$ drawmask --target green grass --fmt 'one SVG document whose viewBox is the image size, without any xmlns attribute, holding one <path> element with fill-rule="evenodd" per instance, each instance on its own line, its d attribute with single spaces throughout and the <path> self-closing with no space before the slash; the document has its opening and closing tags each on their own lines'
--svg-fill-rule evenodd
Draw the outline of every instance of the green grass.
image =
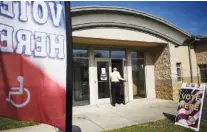
<svg viewBox="0 0 207 132">
<path fill-rule="evenodd" d="M 131 126 L 118 129 L 111 130 L 105 131 L 103 132 L 194 132 L 193 130 L 176 125 L 174 125 L 174 123 L 166 119 L 162 120 L 157 121 L 144 124 L 136 125 Z M 207 132 L 207 122 L 201 122 L 200 131 L 198 132 Z"/>
<path fill-rule="evenodd" d="M 162 120 L 156 121 L 155 122 L 151 122 L 143 124 L 135 125 L 118 129 L 111 130 L 105 131 L 102 132 L 194 132 L 193 130 L 189 129 L 176 125 L 174 125 L 174 123 L 166 119 Z M 16 121 L 11 119 L 0 117 L 0 131 L 3 130 L 18 128 L 29 126 L 38 125 L 39 123 L 34 122 Z M 201 132 L 207 132 L 207 122 L 201 122 L 200 131 Z"/>
<path fill-rule="evenodd" d="M 16 121 L 11 119 L 0 117 L 0 131 L 3 130 L 11 129 L 16 128 L 24 127 L 29 126 L 37 125 L 40 123 L 32 122 L 20 121 Z"/>
</svg>

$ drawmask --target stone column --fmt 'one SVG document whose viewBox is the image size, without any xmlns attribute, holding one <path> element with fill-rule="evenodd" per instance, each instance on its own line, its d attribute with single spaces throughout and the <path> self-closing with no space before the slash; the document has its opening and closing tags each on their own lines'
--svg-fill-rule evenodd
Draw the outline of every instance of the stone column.
<svg viewBox="0 0 207 132">
<path fill-rule="evenodd" d="M 167 46 L 162 47 L 164 46 L 157 47 L 155 48 L 153 54 L 154 58 L 154 62 L 155 80 L 155 84 L 156 98 L 164 99 L 169 100 L 173 100 L 173 94 L 172 79 L 171 62 L 170 48 L 169 45 L 165 45 Z"/>
</svg>

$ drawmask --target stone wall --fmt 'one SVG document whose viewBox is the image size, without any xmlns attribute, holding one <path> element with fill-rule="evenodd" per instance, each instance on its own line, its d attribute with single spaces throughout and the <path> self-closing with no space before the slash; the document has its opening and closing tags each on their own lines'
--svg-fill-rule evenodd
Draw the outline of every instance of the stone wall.
<svg viewBox="0 0 207 132">
<path fill-rule="evenodd" d="M 178 101 L 179 99 L 179 93 L 181 88 L 182 82 L 179 82 L 173 85 L 173 99 L 174 101 Z"/>
<path fill-rule="evenodd" d="M 206 52 L 196 53 L 197 60 L 197 64 L 207 64 L 207 50 Z"/>
<path fill-rule="evenodd" d="M 155 82 L 156 98 L 164 99 L 169 100 L 173 100 L 173 90 L 172 85 L 171 70 L 171 66 L 170 57 L 171 57 L 169 49 L 169 45 L 168 45 L 164 47 L 158 47 L 154 49 L 153 53 L 154 57 L 153 58 L 154 62 L 155 78 Z"/>
<path fill-rule="evenodd" d="M 207 64 L 207 44 L 203 44 L 201 45 L 197 45 L 194 47 L 195 49 L 196 54 L 197 64 Z"/>
<path fill-rule="evenodd" d="M 178 101 L 179 99 L 179 94 L 181 87 L 182 83 L 184 82 L 188 84 L 192 83 L 191 82 L 190 77 L 185 77 L 184 76 L 183 81 L 178 82 L 174 84 L 173 85 L 173 99 L 174 101 Z M 199 81 L 197 80 L 199 80 L 198 76 L 194 76 L 193 79 L 193 83 L 198 83 Z"/>
<path fill-rule="evenodd" d="M 178 101 L 180 89 L 183 82 L 190 83 L 190 75 L 188 75 L 190 69 L 188 65 L 189 61 L 188 56 L 188 50 L 186 50 L 186 53 L 184 49 L 182 53 L 187 55 L 187 59 L 186 57 L 181 58 L 178 62 L 182 62 L 184 64 L 185 62 L 185 64 L 182 70 L 183 70 L 189 71 L 185 73 L 186 74 L 182 79 L 182 81 L 178 82 L 177 81 L 177 77 L 174 77 L 173 79 L 172 75 L 177 74 L 175 73 L 177 72 L 172 70 L 172 65 L 176 65 L 170 61 L 174 61 L 177 62 L 175 58 L 177 53 L 170 45 L 165 45 L 167 46 L 153 48 L 153 51 L 151 52 L 153 56 L 154 69 L 155 75 L 155 86 L 156 98 Z M 196 63 L 196 59 L 198 64 L 207 64 L 207 44 L 205 48 L 204 47 L 204 46 L 196 48 L 196 54 L 192 60 L 193 63 Z M 193 82 L 195 83 L 199 83 L 199 78 L 197 75 L 197 70 L 194 69 L 193 78 Z M 171 54 L 170 49 L 170 47 L 172 51 L 174 55 L 174 56 Z M 194 65 L 193 64 L 193 68 L 195 68 L 198 66 Z"/>
</svg>

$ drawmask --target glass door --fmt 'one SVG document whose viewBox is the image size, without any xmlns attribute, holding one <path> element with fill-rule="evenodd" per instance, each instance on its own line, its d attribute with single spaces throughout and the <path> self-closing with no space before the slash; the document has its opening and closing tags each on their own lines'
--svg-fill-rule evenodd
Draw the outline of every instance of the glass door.
<svg viewBox="0 0 207 132">
<path fill-rule="evenodd" d="M 95 60 L 96 66 L 96 79 L 95 83 L 96 81 L 97 96 L 96 94 L 97 100 L 97 104 L 106 103 L 110 103 L 110 80 L 111 64 L 111 60 L 109 59 L 97 59 Z"/>
<path fill-rule="evenodd" d="M 145 81 L 145 63 L 143 59 L 142 60 L 138 60 L 137 66 L 138 68 L 138 73 L 137 71 L 138 75 L 138 79 L 137 77 L 138 81 L 138 85 L 137 83 L 138 89 L 138 95 L 143 98 L 147 97 L 146 96 Z"/>
<path fill-rule="evenodd" d="M 136 99 L 140 98 L 144 98 L 146 97 L 145 82 L 145 63 L 144 59 L 132 59 L 132 67 L 133 83 L 133 90 L 134 100 L 136 97 Z"/>
</svg>

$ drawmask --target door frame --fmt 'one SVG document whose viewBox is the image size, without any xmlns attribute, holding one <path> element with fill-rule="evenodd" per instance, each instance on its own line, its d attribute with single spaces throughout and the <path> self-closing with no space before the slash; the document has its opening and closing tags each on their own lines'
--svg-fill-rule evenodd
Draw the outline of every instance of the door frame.
<svg viewBox="0 0 207 132">
<path fill-rule="evenodd" d="M 129 86 L 128 82 L 129 84 L 128 77 L 128 72 L 127 63 L 127 59 L 123 58 L 122 61 L 123 78 L 126 79 L 124 83 L 123 81 L 124 89 L 124 104 L 127 104 L 129 101 Z"/>
<path fill-rule="evenodd" d="M 111 81 L 110 79 L 111 69 L 112 71 L 111 66 L 111 59 L 109 58 L 95 58 L 94 64 L 95 68 L 95 74 L 94 72 L 95 76 L 95 92 L 96 102 L 95 100 L 96 104 L 103 104 L 110 103 L 111 101 Z M 98 96 L 98 82 L 97 67 L 97 62 L 108 62 L 109 64 L 109 79 L 108 77 L 109 81 L 109 98 L 99 99 Z"/>
</svg>

